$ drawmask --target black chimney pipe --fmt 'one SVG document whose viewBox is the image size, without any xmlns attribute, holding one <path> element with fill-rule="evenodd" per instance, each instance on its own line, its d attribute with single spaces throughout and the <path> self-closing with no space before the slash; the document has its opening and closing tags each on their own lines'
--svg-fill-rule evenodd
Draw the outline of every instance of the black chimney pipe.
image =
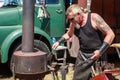
<svg viewBox="0 0 120 80">
<path fill-rule="evenodd" d="M 13 71 L 15 78 L 18 77 L 20 78 L 20 80 L 24 79 L 25 80 L 42 80 L 43 77 L 44 79 L 45 74 L 48 70 L 47 65 L 47 53 L 45 53 L 39 50 L 35 51 L 33 51 L 34 47 L 34 10 L 35 0 L 23 0 L 23 23 L 22 32 L 23 30 L 22 39 L 22 51 L 15 51 L 13 55 L 13 64 L 12 62 L 13 68 L 12 66 L 13 70 Z"/>
<path fill-rule="evenodd" d="M 23 0 L 23 25 L 22 29 L 23 33 L 22 38 L 22 52 L 33 52 L 34 37 L 34 8 L 35 0 Z"/>
</svg>

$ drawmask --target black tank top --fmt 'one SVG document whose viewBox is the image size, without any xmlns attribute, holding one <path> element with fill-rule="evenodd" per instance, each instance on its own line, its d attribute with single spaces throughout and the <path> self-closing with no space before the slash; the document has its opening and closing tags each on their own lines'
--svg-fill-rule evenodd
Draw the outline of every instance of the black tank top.
<svg viewBox="0 0 120 80">
<path fill-rule="evenodd" d="M 99 49 L 102 44 L 103 38 L 103 37 L 102 33 L 98 30 L 96 30 L 92 27 L 91 22 L 91 14 L 90 13 L 88 14 L 87 23 L 83 26 L 79 28 L 81 29 L 76 29 L 75 27 L 75 35 L 79 38 L 80 46 L 80 50 L 84 52 L 90 52 L 90 53 L 97 49 Z"/>
</svg>

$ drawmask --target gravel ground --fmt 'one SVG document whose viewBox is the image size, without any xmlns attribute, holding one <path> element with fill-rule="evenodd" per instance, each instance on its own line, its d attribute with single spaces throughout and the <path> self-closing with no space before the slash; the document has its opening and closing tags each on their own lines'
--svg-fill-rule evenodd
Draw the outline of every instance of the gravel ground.
<svg viewBox="0 0 120 80">
<path fill-rule="evenodd" d="M 1 69 L 0 67 L 0 80 L 14 80 L 12 76 L 11 75 L 10 73 L 9 75 L 9 71 L 7 71 L 5 67 L 2 65 L 0 65 Z M 66 75 L 66 80 L 72 80 L 74 71 L 73 68 L 74 67 L 69 67 L 68 72 Z M 52 80 L 53 78 L 52 74 L 49 74 L 45 76 L 44 80 Z M 62 76 L 60 70 L 57 71 L 59 80 L 63 79 L 62 78 Z M 58 78 L 56 77 L 55 77 L 56 79 Z M 19 80 L 19 79 L 18 78 L 18 80 Z"/>
</svg>

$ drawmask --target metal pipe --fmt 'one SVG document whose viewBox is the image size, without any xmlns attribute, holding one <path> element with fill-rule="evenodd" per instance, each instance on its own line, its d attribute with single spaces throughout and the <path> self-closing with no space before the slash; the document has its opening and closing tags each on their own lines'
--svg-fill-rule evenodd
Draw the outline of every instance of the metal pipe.
<svg viewBox="0 0 120 80">
<path fill-rule="evenodd" d="M 22 31 L 23 35 L 22 36 L 22 52 L 33 52 L 34 38 L 34 8 L 35 0 L 23 0 L 23 22 L 22 26 L 23 24 Z"/>
<path fill-rule="evenodd" d="M 91 6 L 91 0 L 87 0 L 87 8 L 90 12 L 91 8 L 90 10 Z"/>
</svg>

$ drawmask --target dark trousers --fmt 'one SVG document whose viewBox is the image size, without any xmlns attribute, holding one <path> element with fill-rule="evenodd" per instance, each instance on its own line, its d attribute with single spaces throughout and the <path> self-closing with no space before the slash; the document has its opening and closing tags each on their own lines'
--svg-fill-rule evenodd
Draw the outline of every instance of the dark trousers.
<svg viewBox="0 0 120 80">
<path fill-rule="evenodd" d="M 91 72 L 91 67 L 95 62 L 95 61 L 88 59 L 94 54 L 92 53 L 85 53 L 81 51 L 79 51 L 76 61 L 75 70 L 73 78 L 73 80 L 91 80 L 91 75 L 92 77 Z"/>
</svg>

